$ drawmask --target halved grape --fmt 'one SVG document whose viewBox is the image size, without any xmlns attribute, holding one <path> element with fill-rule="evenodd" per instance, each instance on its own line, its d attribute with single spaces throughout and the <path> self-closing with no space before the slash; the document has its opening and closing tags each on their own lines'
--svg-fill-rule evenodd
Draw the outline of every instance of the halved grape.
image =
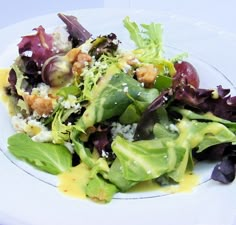
<svg viewBox="0 0 236 225">
<path fill-rule="evenodd" d="M 198 88 L 200 83 L 199 76 L 197 72 L 197 71 L 192 64 L 186 61 L 182 61 L 180 62 L 176 62 L 174 65 L 174 66 L 176 70 L 176 74 L 174 75 L 173 82 L 173 87 L 178 86 L 178 84 L 183 83 L 188 84 L 196 88 Z"/>
<path fill-rule="evenodd" d="M 70 62 L 63 56 L 59 55 L 54 55 L 56 56 L 51 57 L 45 61 L 45 62 L 42 69 L 42 74 L 41 74 L 43 82 L 51 86 L 52 87 L 59 87 L 63 86 L 71 80 L 72 76 L 72 66 Z"/>
</svg>

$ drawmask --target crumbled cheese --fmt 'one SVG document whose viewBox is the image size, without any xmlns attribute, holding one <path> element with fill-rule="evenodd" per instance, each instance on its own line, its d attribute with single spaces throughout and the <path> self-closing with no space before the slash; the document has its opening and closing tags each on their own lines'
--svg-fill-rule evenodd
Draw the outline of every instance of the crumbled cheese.
<svg viewBox="0 0 236 225">
<path fill-rule="evenodd" d="M 73 154 L 74 152 L 74 148 L 72 143 L 70 142 L 64 142 L 64 146 Z"/>
<path fill-rule="evenodd" d="M 27 123 L 26 122 L 20 114 L 16 114 L 18 115 L 12 117 L 11 119 L 14 130 L 16 130 L 18 132 L 24 132 L 24 127 L 25 127 Z"/>
<path fill-rule="evenodd" d="M 88 40 L 80 46 L 80 49 L 82 53 L 87 53 L 87 55 L 92 46 L 91 40 L 90 39 Z"/>
<path fill-rule="evenodd" d="M 32 116 L 33 120 L 34 119 L 46 118 L 49 117 L 49 114 L 41 114 L 43 115 L 36 113 L 38 112 L 34 110 Z"/>
<path fill-rule="evenodd" d="M 176 125 L 172 124 L 171 125 L 170 123 L 169 128 L 172 132 L 179 132 L 179 131 Z"/>
<path fill-rule="evenodd" d="M 61 103 L 61 104 L 64 108 L 68 109 L 72 108 L 79 109 L 82 107 L 80 105 L 77 101 L 77 100 L 76 96 L 72 95 L 68 95 L 67 99 L 63 100 Z"/>
<path fill-rule="evenodd" d="M 101 69 L 107 69 L 108 67 L 109 66 L 105 63 L 101 63 L 100 66 Z"/>
<path fill-rule="evenodd" d="M 121 135 L 126 139 L 130 141 L 133 141 L 134 139 L 134 135 L 137 125 L 136 123 L 133 124 L 123 125 L 117 122 L 113 122 L 112 124 L 112 128 L 111 131 L 113 139 L 118 135 Z"/>
<path fill-rule="evenodd" d="M 25 55 L 23 56 L 32 57 L 33 53 L 31 50 L 28 50 L 23 53 Z"/>
<path fill-rule="evenodd" d="M 171 131 L 172 132 L 177 132 L 178 134 L 179 130 L 178 127 L 174 124 L 169 124 L 171 125 L 167 125 L 166 128 L 167 129 Z"/>
<path fill-rule="evenodd" d="M 42 131 L 46 129 L 45 128 L 39 121 L 32 119 L 27 121 L 26 120 L 25 128 L 24 126 L 24 131 L 30 136 L 34 136 L 38 134 Z"/>
<path fill-rule="evenodd" d="M 169 99 L 165 96 L 163 96 L 164 101 L 167 101 Z"/>
<path fill-rule="evenodd" d="M 53 46 L 52 51 L 56 52 L 54 53 L 65 52 L 72 48 L 72 44 L 68 39 L 69 34 L 68 33 L 65 28 L 66 27 L 58 26 L 54 31 L 52 35 L 53 35 Z"/>
<path fill-rule="evenodd" d="M 40 142 L 47 142 L 52 141 L 52 136 L 51 131 L 50 131 L 41 123 L 35 119 L 31 117 L 25 118 L 23 118 L 21 114 L 18 114 L 12 117 L 12 124 L 14 129 L 18 132 L 25 133 L 31 137 L 32 139 L 32 140 Z"/>
<path fill-rule="evenodd" d="M 122 69 L 124 73 L 128 73 L 132 68 L 129 64 L 126 63 L 124 64 Z"/>
<path fill-rule="evenodd" d="M 48 97 L 50 90 L 50 86 L 44 83 L 39 83 L 36 88 L 34 88 L 33 87 L 32 92 L 31 94 L 39 96 L 44 98 L 48 98 Z"/>
<path fill-rule="evenodd" d="M 125 86 L 123 90 L 126 94 L 128 91 L 128 86 Z"/>
<path fill-rule="evenodd" d="M 42 131 L 36 135 L 32 137 L 32 140 L 38 142 L 51 142 L 53 138 L 52 136 L 52 132 L 50 131 Z"/>
<path fill-rule="evenodd" d="M 109 156 L 109 154 L 105 151 L 102 149 L 101 156 L 104 158 L 108 158 Z"/>
<path fill-rule="evenodd" d="M 138 65 L 139 63 L 140 65 L 140 61 L 136 58 L 132 58 L 134 59 L 131 59 L 132 64 Z"/>
<path fill-rule="evenodd" d="M 100 66 L 101 64 L 101 62 L 97 61 L 95 61 L 94 64 L 94 66 Z"/>
<path fill-rule="evenodd" d="M 115 39 L 113 39 L 112 42 L 113 44 L 118 45 L 119 44 L 119 40 Z"/>
</svg>

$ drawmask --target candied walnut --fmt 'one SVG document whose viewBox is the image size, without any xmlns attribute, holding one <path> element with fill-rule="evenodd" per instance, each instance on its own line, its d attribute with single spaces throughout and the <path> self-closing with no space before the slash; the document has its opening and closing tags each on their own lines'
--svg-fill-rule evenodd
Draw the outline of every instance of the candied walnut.
<svg viewBox="0 0 236 225">
<path fill-rule="evenodd" d="M 46 98 L 40 97 L 36 95 L 26 95 L 25 97 L 24 95 L 24 100 L 27 102 L 29 107 L 33 110 L 37 112 L 37 114 L 42 115 L 49 115 L 53 110 L 53 102 L 51 98 Z"/>
<path fill-rule="evenodd" d="M 140 64 L 139 60 L 135 57 L 131 55 L 130 55 L 126 57 L 127 63 L 129 65 L 135 67 L 139 65 L 137 64 Z"/>
<path fill-rule="evenodd" d="M 77 56 L 75 62 L 73 63 L 72 70 L 73 73 L 79 74 L 81 73 L 83 68 L 85 67 L 87 63 L 91 62 L 92 58 L 91 56 L 85 53 L 80 52 Z"/>
<path fill-rule="evenodd" d="M 81 49 L 79 48 L 72 48 L 66 55 L 66 56 L 69 62 L 72 63 L 72 72 L 77 74 L 81 74 L 81 73 L 83 69 L 86 65 L 88 63 L 92 61 L 92 57 L 86 53 L 81 52 Z"/>
<path fill-rule="evenodd" d="M 158 73 L 158 71 L 156 67 L 152 64 L 147 64 L 140 67 L 136 70 L 136 75 L 139 82 L 144 83 L 144 86 L 149 88 L 153 86 Z"/>
<path fill-rule="evenodd" d="M 66 55 L 66 56 L 68 60 L 68 61 L 72 63 L 76 61 L 77 55 L 82 51 L 78 48 L 74 48 L 70 50 Z"/>
</svg>

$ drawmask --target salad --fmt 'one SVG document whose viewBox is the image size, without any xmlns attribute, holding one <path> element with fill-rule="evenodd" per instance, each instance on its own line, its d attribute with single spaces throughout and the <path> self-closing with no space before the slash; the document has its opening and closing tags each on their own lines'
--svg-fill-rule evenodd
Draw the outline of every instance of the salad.
<svg viewBox="0 0 236 225">
<path fill-rule="evenodd" d="M 196 67 L 185 60 L 186 54 L 177 55 L 172 58 L 165 57 L 162 36 L 163 30 L 161 24 L 155 23 L 138 25 L 127 17 L 123 19 L 123 24 L 137 48 L 131 50 L 121 49 L 121 42 L 115 33 L 105 34 L 95 37 L 79 23 L 76 17 L 58 13 L 59 18 L 64 22 L 65 26 L 48 34 L 43 26 L 36 27 L 33 34 L 24 36 L 18 45 L 19 55 L 9 69 L 8 82 L 4 89 L 10 103 L 12 124 L 17 133 L 8 138 L 8 147 L 11 154 L 38 169 L 54 175 L 59 175 L 78 167 L 84 173 L 80 188 L 87 197 L 97 201 L 109 202 L 117 192 L 126 192 L 139 183 L 147 181 L 162 185 L 178 184 L 187 172 L 192 172 L 197 161 L 206 160 L 214 160 L 218 162 L 212 172 L 212 179 L 224 183 L 230 183 L 235 179 L 236 149 L 236 97 L 231 97 L 229 89 L 225 89 L 220 85 L 211 89 L 202 89 Z"/>
</svg>

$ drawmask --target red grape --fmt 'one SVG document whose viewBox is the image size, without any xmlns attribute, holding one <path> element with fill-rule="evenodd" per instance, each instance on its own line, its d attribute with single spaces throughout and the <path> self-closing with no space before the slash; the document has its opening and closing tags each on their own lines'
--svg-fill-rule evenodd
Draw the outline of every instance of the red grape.
<svg viewBox="0 0 236 225">
<path fill-rule="evenodd" d="M 70 62 L 65 59 L 65 57 L 59 55 L 55 55 L 46 60 L 43 66 L 42 70 L 42 74 L 41 74 L 43 82 L 51 86 L 52 87 L 59 87 L 63 86 L 71 80 L 72 76 L 71 68 L 72 66 Z"/>
<path fill-rule="evenodd" d="M 183 83 L 188 84 L 196 88 L 199 88 L 199 82 L 200 84 L 199 76 L 196 69 L 194 67 L 191 63 L 184 61 L 180 61 L 182 62 L 176 62 L 174 65 L 174 66 L 176 70 L 176 74 L 174 75 L 173 84 L 174 87 L 178 86 L 178 84 Z"/>
</svg>

